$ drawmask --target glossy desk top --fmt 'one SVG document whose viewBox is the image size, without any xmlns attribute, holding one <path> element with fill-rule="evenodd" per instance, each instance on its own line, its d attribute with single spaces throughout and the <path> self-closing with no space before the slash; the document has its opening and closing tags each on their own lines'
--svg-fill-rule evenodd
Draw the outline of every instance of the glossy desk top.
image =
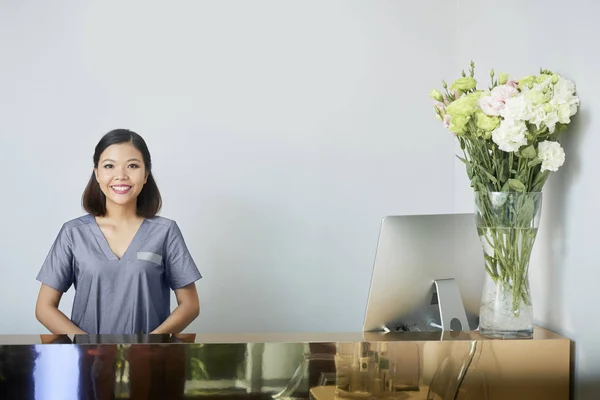
<svg viewBox="0 0 600 400">
<path fill-rule="evenodd" d="M 420 365 L 424 356 L 423 346 L 431 344 L 435 354 L 442 355 L 451 352 L 453 359 L 469 357 L 468 347 L 475 341 L 481 343 L 482 358 L 493 353 L 485 349 L 486 342 L 498 344 L 502 354 L 508 354 L 503 345 L 513 341 L 515 357 L 526 357 L 516 361 L 521 366 L 527 360 L 555 354 L 560 365 L 568 361 L 568 340 L 542 328 L 535 328 L 534 340 L 495 341 L 482 337 L 476 332 L 353 333 L 275 333 L 251 334 L 115 335 L 0 335 L 0 399 L 204 399 L 208 398 L 229 399 L 310 399 L 313 389 L 333 384 L 336 378 L 335 357 L 343 347 L 352 349 L 367 348 L 386 342 L 393 353 L 395 347 L 400 357 L 398 363 L 411 372 L 405 376 L 414 383 L 418 392 L 424 371 L 439 368 L 441 364 L 435 360 L 426 365 Z M 564 382 L 564 371 L 561 366 L 555 373 L 559 378 L 555 382 Z M 554 359 L 543 360 L 543 365 L 554 365 Z M 533 365 L 530 370 L 539 371 L 540 365 Z M 414 393 L 419 398 L 425 398 L 426 393 Z"/>
<path fill-rule="evenodd" d="M 231 333 L 219 334 L 215 333 L 203 334 L 151 335 L 66 335 L 0 335 L 0 345 L 26 345 L 49 344 L 55 343 L 62 344 L 157 344 L 170 343 L 283 343 L 305 343 L 383 341 L 445 341 L 498 340 L 481 336 L 477 331 L 441 332 L 430 331 L 428 332 L 392 332 L 386 333 L 372 332 L 290 333 Z M 566 338 L 544 328 L 535 326 L 533 340 L 567 340 Z"/>
</svg>

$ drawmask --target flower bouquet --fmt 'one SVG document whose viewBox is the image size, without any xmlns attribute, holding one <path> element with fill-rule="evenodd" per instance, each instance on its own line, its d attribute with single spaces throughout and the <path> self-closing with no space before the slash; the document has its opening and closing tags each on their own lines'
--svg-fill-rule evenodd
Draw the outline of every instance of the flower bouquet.
<svg viewBox="0 0 600 400">
<path fill-rule="evenodd" d="M 487 89 L 478 89 L 474 71 L 475 67 L 471 61 L 469 74 L 464 73 L 449 86 L 442 81 L 443 93 L 435 88 L 430 95 L 435 101 L 434 108 L 437 117 L 459 142 L 463 155 L 457 157 L 465 164 L 468 177 L 475 192 L 476 223 L 484 254 L 486 278 L 482 296 L 479 330 L 482 334 L 494 337 L 531 337 L 533 333 L 533 316 L 528 276 L 529 262 L 539 225 L 543 187 L 550 173 L 558 170 L 565 162 L 565 153 L 558 140 L 570 123 L 579 106 L 574 83 L 551 71 L 542 69 L 539 74 L 526 76 L 518 80 L 510 79 L 507 74 L 490 72 L 490 83 Z"/>
</svg>

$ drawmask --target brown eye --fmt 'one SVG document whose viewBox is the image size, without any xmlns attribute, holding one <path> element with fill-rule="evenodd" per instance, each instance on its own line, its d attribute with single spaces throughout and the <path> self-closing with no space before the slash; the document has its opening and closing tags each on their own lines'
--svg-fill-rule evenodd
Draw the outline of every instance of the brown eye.
<svg viewBox="0 0 600 400">
<path fill-rule="evenodd" d="M 136 164 L 130 164 L 129 167 L 132 168 L 138 168 L 140 167 Z"/>
</svg>

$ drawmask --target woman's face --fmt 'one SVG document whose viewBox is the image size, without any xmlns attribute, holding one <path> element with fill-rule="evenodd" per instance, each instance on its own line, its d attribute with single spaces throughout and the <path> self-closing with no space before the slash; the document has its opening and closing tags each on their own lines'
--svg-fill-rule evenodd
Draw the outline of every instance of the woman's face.
<svg viewBox="0 0 600 400">
<path fill-rule="evenodd" d="M 138 196 L 147 180 L 147 175 L 141 152 L 128 142 L 109 146 L 100 156 L 98 166 L 95 170 L 96 178 L 103 193 L 105 194 L 107 201 L 121 206 L 135 204 Z"/>
</svg>

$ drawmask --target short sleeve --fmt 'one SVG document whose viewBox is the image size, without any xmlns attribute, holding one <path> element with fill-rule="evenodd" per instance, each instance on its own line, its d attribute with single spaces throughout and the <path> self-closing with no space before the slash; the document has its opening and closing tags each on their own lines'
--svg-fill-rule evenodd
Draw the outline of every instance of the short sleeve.
<svg viewBox="0 0 600 400">
<path fill-rule="evenodd" d="M 202 277 L 188 249 L 182 234 L 176 222 L 174 220 L 171 225 L 167 236 L 165 256 L 165 264 L 167 281 L 171 289 L 175 290 L 190 284 L 202 278 Z"/>
<path fill-rule="evenodd" d="M 66 292 L 73 283 L 73 262 L 72 243 L 68 233 L 67 227 L 63 225 L 50 250 L 37 276 L 37 280 L 53 288 L 62 292 Z"/>
</svg>

